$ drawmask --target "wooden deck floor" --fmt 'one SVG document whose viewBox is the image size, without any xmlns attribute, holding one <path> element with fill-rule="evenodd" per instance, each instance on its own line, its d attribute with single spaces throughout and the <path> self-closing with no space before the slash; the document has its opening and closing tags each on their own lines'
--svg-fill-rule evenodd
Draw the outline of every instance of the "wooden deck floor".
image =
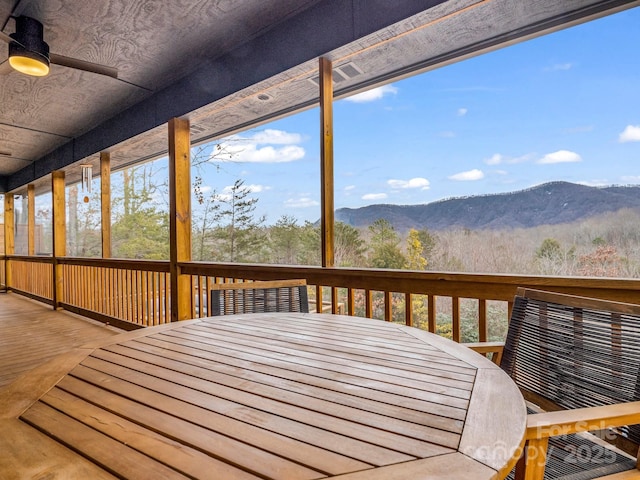
<svg viewBox="0 0 640 480">
<path fill-rule="evenodd" d="M 122 330 L 108 326 L 62 311 L 55 311 L 49 306 L 12 293 L 0 293 L 0 388 L 9 384 L 22 374 L 46 362 L 59 355 L 84 344 L 121 333 Z"/>
<path fill-rule="evenodd" d="M 111 480 L 116 478 L 89 462 L 81 459 L 64 447 L 51 441 L 48 437 L 13 417 L 33 400 L 22 394 L 18 385 L 24 379 L 41 370 L 42 377 L 34 376 L 33 382 L 38 382 L 38 378 L 46 378 L 60 363 L 51 360 L 84 344 L 115 336 L 123 331 L 62 311 L 55 311 L 49 306 L 12 293 L 0 293 L 0 476 L 1 480 L 50 479 L 82 479 Z"/>
</svg>

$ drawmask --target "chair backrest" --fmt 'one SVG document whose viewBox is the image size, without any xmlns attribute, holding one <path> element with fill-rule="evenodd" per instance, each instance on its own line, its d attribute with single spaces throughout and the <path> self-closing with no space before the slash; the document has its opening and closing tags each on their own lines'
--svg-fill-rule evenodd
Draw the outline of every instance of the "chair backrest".
<svg viewBox="0 0 640 480">
<path fill-rule="evenodd" d="M 527 289 L 519 289 L 515 300 L 500 368 L 507 372 L 529 399 L 539 404 L 546 401 L 560 409 L 569 409 L 605 405 L 640 400 L 640 305 L 629 304 Z M 632 426 L 626 433 L 634 443 L 640 444 L 640 426 Z M 539 405 L 548 410 L 549 405 Z"/>
<path fill-rule="evenodd" d="M 216 284 L 211 287 L 211 302 L 209 315 L 215 316 L 243 313 L 280 312 L 299 312 L 308 313 L 309 309 L 306 280 L 293 280 L 263 281 L 236 283 Z"/>
</svg>

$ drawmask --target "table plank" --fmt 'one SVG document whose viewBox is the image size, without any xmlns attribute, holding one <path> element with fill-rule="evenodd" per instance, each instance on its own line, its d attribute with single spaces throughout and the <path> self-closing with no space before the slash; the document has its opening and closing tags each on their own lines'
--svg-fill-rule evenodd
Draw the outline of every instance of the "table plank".
<svg viewBox="0 0 640 480">
<path fill-rule="evenodd" d="M 107 436 L 88 427 L 41 403 L 37 402 L 21 416 L 22 420 L 39 429 L 73 450 L 82 454 L 115 475 L 132 480 L 146 480 L 150 478 L 160 478 L 168 480 L 183 480 L 189 478 L 174 470 L 114 440 Z"/>
<path fill-rule="evenodd" d="M 170 414 L 156 409 L 151 406 L 123 397 L 71 376 L 67 376 L 57 384 L 59 388 L 90 403 L 99 405 L 106 410 L 153 431 L 162 432 L 167 436 L 222 460 L 233 465 L 241 465 L 247 471 L 270 478 L 314 479 L 324 476 L 319 472 L 243 442 L 234 439 L 198 424 L 187 421 L 179 417 L 180 410 L 169 409 Z M 183 403 L 180 408 L 187 408 Z M 25 419 L 25 414 L 20 418 Z"/>
<path fill-rule="evenodd" d="M 210 476 L 221 478 L 239 480 L 256 480 L 260 478 L 176 441 L 170 438 L 131 422 L 102 408 L 87 402 L 56 387 L 50 391 L 42 398 L 41 402 L 90 427 L 166 465 L 170 464 L 175 469 L 184 474 L 198 478 L 206 478 Z"/>
<path fill-rule="evenodd" d="M 241 434 L 245 442 L 262 446 L 261 435 L 244 435 L 243 423 L 262 428 L 272 433 L 267 437 L 273 441 L 264 448 L 278 452 L 282 440 L 278 434 L 296 440 L 363 462 L 370 460 L 372 465 L 410 460 L 414 458 L 404 454 L 393 452 L 366 442 L 284 418 L 269 412 L 237 404 L 231 401 L 210 395 L 201 391 L 179 386 L 167 381 L 160 381 L 153 376 L 115 366 L 99 369 L 114 373 L 100 375 L 100 371 L 90 372 L 86 376 L 83 367 L 79 367 L 71 373 L 81 379 L 109 385 L 109 390 L 119 394 L 125 394 L 133 400 L 206 427 L 209 426 L 230 436 Z M 227 427 L 224 421 L 217 415 L 212 415 L 211 412 L 226 416 L 242 423 Z M 177 397 L 168 397 L 160 392 L 167 389 L 172 390 Z M 284 441 L 282 448 L 288 448 L 289 442 Z M 306 453 L 302 451 L 295 454 L 295 458 Z M 334 459 L 333 464 L 338 465 L 343 463 Z M 160 389 L 157 393 L 153 388 Z"/>
<path fill-rule="evenodd" d="M 120 365 L 131 372 L 144 372 L 152 376 L 158 365 L 164 369 L 163 378 L 174 384 L 194 390 L 199 390 L 217 398 L 221 398 L 237 405 L 243 405 L 258 410 L 266 411 L 278 417 L 329 431 L 365 442 L 372 446 L 376 445 L 386 450 L 377 452 L 372 461 L 381 462 L 393 452 L 406 452 L 407 455 L 416 456 L 439 454 L 447 451 L 445 442 L 455 443 L 456 448 L 459 442 L 459 435 L 449 434 L 441 430 L 435 432 L 428 427 L 422 427 L 424 436 L 428 435 L 438 443 L 432 444 L 427 440 L 412 438 L 392 431 L 394 418 L 387 418 L 389 425 L 382 423 L 382 428 L 356 422 L 327 413 L 317 412 L 307 409 L 304 403 L 288 403 L 231 387 L 211 380 L 212 371 L 189 366 L 160 357 L 156 358 L 157 366 L 149 365 L 149 362 L 112 354 L 108 352 L 96 352 L 95 357 Z M 397 455 L 389 462 L 408 460 Z M 126 371 L 121 370 L 119 375 L 127 375 Z M 253 384 L 245 381 L 248 387 Z M 131 380 L 131 374 L 126 378 Z M 149 361 L 154 360 L 148 356 Z M 374 419 L 368 422 L 373 423 Z M 368 420 L 363 416 L 363 420 Z"/>
<path fill-rule="evenodd" d="M 481 480 L 494 479 L 496 475 L 495 471 L 459 453 L 445 455 L 406 463 L 383 467 L 372 471 L 353 473 L 332 477 L 336 480 L 460 480 Z"/>
<path fill-rule="evenodd" d="M 276 338 L 292 342 L 299 341 L 309 341 L 316 345 L 332 350 L 348 347 L 355 348 L 360 352 L 364 352 L 399 362 L 424 362 L 423 350 L 413 351 L 407 351 L 400 348 L 395 349 L 385 345 L 383 341 L 368 341 L 365 335 L 360 342 L 356 339 L 351 341 L 347 338 L 343 338 L 338 334 L 318 337 L 313 335 L 308 335 L 306 330 L 302 333 L 296 333 L 295 326 L 291 323 L 276 327 L 272 323 L 261 326 L 249 326 L 235 318 L 231 321 L 224 320 L 219 321 L 218 328 L 245 332 L 258 338 L 263 338 L 267 335 L 271 335 L 271 338 Z M 449 371 L 458 371 L 462 373 L 469 373 L 469 366 L 456 358 L 452 359 L 436 350 L 430 365 L 444 363 Z M 393 324 L 388 324 L 390 341 L 395 337 L 394 333 L 401 334 L 397 332 L 397 326 Z M 287 332 L 287 327 L 294 330 Z M 367 332 L 363 328 L 363 335 Z M 445 357 L 439 361 L 438 357 Z"/>
<path fill-rule="evenodd" d="M 0 420 L 0 472 L 2 480 L 21 480 L 32 479 L 61 480 L 80 479 L 103 480 L 117 480 L 114 476 L 94 463 L 70 450 L 43 433 L 16 418 Z"/>
<path fill-rule="evenodd" d="M 395 376 L 406 376 L 414 380 L 429 383 L 439 382 L 456 388 L 469 389 L 474 380 L 475 374 L 475 369 L 467 369 L 465 374 L 447 371 L 437 368 L 431 368 L 426 372 L 424 367 L 420 368 L 415 367 L 415 363 L 389 362 L 372 355 L 363 355 L 356 347 L 332 350 L 316 346 L 313 342 L 299 342 L 287 340 L 281 340 L 271 335 L 261 335 L 259 340 L 242 333 L 213 327 L 209 325 L 201 325 L 193 328 L 188 328 L 167 337 L 175 336 L 185 338 L 184 335 L 190 334 L 213 345 L 224 344 L 225 348 L 231 348 L 242 349 L 248 347 L 261 351 L 263 355 L 272 354 L 289 354 L 293 347 L 301 358 L 320 360 L 325 363 L 354 368 L 363 369 Z M 434 350 L 424 349 L 422 360 L 433 359 Z M 265 338 L 270 341 L 265 344 Z"/>
<path fill-rule="evenodd" d="M 468 413 L 468 420 L 460 444 L 459 451 L 472 458 L 497 470 L 504 470 L 505 475 L 511 470 L 524 444 L 524 435 L 526 427 L 526 419 L 517 414 L 526 408 L 524 399 L 520 396 L 516 385 L 499 369 L 479 369 L 477 385 L 473 393 Z M 514 460 L 505 466 L 504 459 L 510 457 Z M 490 411 L 501 412 L 501 415 L 489 415 Z"/>
<path fill-rule="evenodd" d="M 296 345 L 292 345 L 284 352 L 277 352 L 254 345 L 242 344 L 234 344 L 224 338 L 223 333 L 213 334 L 192 332 L 180 330 L 161 337 L 165 339 L 174 338 L 179 339 L 180 344 L 196 349 L 222 351 L 232 355 L 250 356 L 251 362 L 258 362 L 271 366 L 286 364 L 290 366 L 320 368 L 329 372 L 336 372 L 344 375 L 378 381 L 411 389 L 435 393 L 446 393 L 447 395 L 467 399 L 472 388 L 474 377 L 469 376 L 469 381 L 463 382 L 455 380 L 423 374 L 422 378 L 391 369 L 384 370 L 364 360 L 356 364 L 344 360 L 344 355 L 358 352 L 355 348 L 345 348 L 340 353 L 334 352 L 333 356 L 312 355 L 306 354 Z M 429 353 L 423 353 L 423 360 L 429 359 Z M 343 362 L 336 361 L 342 356 Z M 290 355 L 295 349 L 295 356 Z"/>
<path fill-rule="evenodd" d="M 211 322 L 204 322 L 184 330 L 188 331 L 195 331 L 199 334 L 206 334 L 212 332 L 224 336 L 225 341 L 242 345 L 260 345 L 264 350 L 286 352 L 294 345 L 297 351 L 319 354 L 331 360 L 339 361 L 344 359 L 353 363 L 365 362 L 369 365 L 384 367 L 412 375 L 417 375 L 418 379 L 422 374 L 430 377 L 454 379 L 463 382 L 472 382 L 475 374 L 475 369 L 466 369 L 464 373 L 458 373 L 445 370 L 447 364 L 432 364 L 426 365 L 421 361 L 410 360 L 406 362 L 401 358 L 389 360 L 361 352 L 346 352 L 342 350 L 335 350 L 316 346 L 315 342 L 283 340 L 274 335 L 265 334 L 259 339 L 248 338 L 246 333 L 225 329 Z M 434 349 L 426 345 L 424 351 L 434 352 Z M 424 370 L 426 366 L 430 367 L 427 375 Z M 263 340 L 269 339 L 268 344 Z"/>
<path fill-rule="evenodd" d="M 455 409 L 432 403 L 414 401 L 412 405 L 405 407 L 402 403 L 406 402 L 406 397 L 386 395 L 369 389 L 361 388 L 357 389 L 331 380 L 326 380 L 289 370 L 241 361 L 232 357 L 226 357 L 209 351 L 195 350 L 189 346 L 159 341 L 155 339 L 142 339 L 136 342 L 128 342 L 123 345 L 152 355 L 168 356 L 181 362 L 239 378 L 238 383 L 247 384 L 246 380 L 293 392 L 339 404 L 358 408 L 390 417 L 437 428 L 452 428 L 452 430 L 460 433 L 466 413 L 465 409 Z"/>
<path fill-rule="evenodd" d="M 413 387 L 393 384 L 390 377 L 387 382 L 361 376 L 345 373 L 340 369 L 333 369 L 321 362 L 311 362 L 292 354 L 285 356 L 281 359 L 270 358 L 255 354 L 250 351 L 231 350 L 227 352 L 216 347 L 215 352 L 228 357 L 246 361 L 252 364 L 259 363 L 270 368 L 282 368 L 342 383 L 351 386 L 369 388 L 379 391 L 433 403 L 437 403 L 455 408 L 466 409 L 468 405 L 468 391 L 465 395 L 466 398 L 447 394 L 448 390 L 442 387 L 439 392 L 428 391 L 424 385 L 419 389 L 417 382 Z M 202 344 L 200 348 L 207 349 Z M 154 336 L 154 338 L 167 338 Z M 459 390 L 454 393 L 460 394 Z M 365 375 L 364 371 L 359 373 Z"/>
</svg>

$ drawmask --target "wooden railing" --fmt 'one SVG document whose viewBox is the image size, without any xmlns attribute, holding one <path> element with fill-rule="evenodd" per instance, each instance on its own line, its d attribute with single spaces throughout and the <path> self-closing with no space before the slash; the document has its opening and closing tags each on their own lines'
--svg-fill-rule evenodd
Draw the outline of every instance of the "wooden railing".
<svg viewBox="0 0 640 480">
<path fill-rule="evenodd" d="M 110 323 L 116 323 L 120 326 L 150 326 L 169 323 L 171 316 L 169 270 L 168 262 L 154 261 L 63 258 L 58 263 L 62 265 L 63 294 L 59 305 L 68 310 Z"/>
<path fill-rule="evenodd" d="M 50 304 L 53 304 L 53 261 L 51 257 L 15 256 L 7 257 L 9 271 L 10 285 L 11 289 L 31 298 Z"/>
<path fill-rule="evenodd" d="M 495 275 L 419 272 L 412 271 L 232 264 L 212 264 L 192 262 L 180 264 L 181 273 L 191 276 L 193 285 L 198 285 L 199 305 L 206 301 L 206 285 L 215 282 L 250 280 L 272 280 L 290 278 L 304 278 L 312 288 L 311 300 L 315 302 L 320 299 L 331 304 L 331 312 L 395 321 L 451 336 L 456 341 L 485 341 L 490 338 L 490 312 L 502 322 L 505 331 L 516 289 L 521 286 L 640 304 L 640 280 L 510 275 Z M 475 332 L 462 333 L 462 311 L 475 316 Z M 206 309 L 200 308 L 192 316 L 206 316 Z M 450 322 L 450 332 L 441 331 L 440 327 Z"/>
<path fill-rule="evenodd" d="M 191 318 L 206 317 L 211 284 L 231 281 L 270 280 L 292 278 L 304 278 L 310 286 L 310 303 L 328 311 L 398 322 L 446 335 L 458 341 L 482 341 L 503 336 L 516 288 L 521 286 L 640 304 L 640 280 L 508 275 L 491 275 L 382 270 L 188 262 L 178 264 L 180 273 L 191 278 Z M 171 322 L 169 262 L 152 261 L 61 258 L 56 261 L 61 269 L 58 305 L 73 312 L 126 328 L 135 328 Z M 49 303 L 53 297 L 53 263 L 51 258 L 8 256 L 11 289 Z"/>
</svg>

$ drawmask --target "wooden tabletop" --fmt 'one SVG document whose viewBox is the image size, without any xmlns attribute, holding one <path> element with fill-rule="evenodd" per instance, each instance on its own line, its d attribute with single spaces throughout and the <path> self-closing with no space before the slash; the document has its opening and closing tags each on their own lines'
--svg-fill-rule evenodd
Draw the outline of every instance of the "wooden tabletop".
<svg viewBox="0 0 640 480">
<path fill-rule="evenodd" d="M 16 431 L 33 436 L 0 457 L 0 469 L 29 468 L 54 475 L 46 478 L 74 478 L 74 472 L 97 471 L 92 478 L 314 479 L 335 477 L 343 480 L 410 479 L 502 479 L 513 465 L 524 438 L 526 412 L 523 399 L 512 381 L 497 366 L 461 345 L 420 330 L 386 322 L 326 314 L 275 313 L 213 317 L 129 332 L 75 351 L 34 372 L 9 388 L 0 398 L 0 436 Z"/>
</svg>

